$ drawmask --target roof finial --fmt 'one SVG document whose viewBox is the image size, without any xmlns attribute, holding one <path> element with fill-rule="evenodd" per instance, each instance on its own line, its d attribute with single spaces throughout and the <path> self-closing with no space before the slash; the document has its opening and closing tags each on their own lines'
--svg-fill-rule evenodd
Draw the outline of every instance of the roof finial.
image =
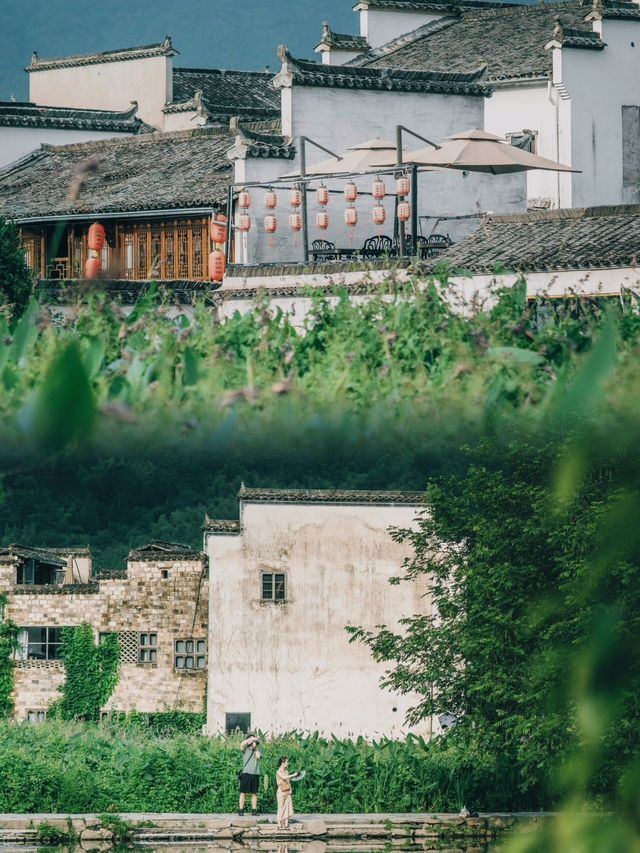
<svg viewBox="0 0 640 853">
<path fill-rule="evenodd" d="M 286 62 L 288 49 L 286 45 L 282 44 L 277 47 L 277 54 L 278 58 L 282 63 Z"/>
<path fill-rule="evenodd" d="M 331 33 L 330 27 L 328 21 L 324 21 L 323 24 L 323 39 L 325 39 L 329 37 Z"/>
<path fill-rule="evenodd" d="M 37 51 L 33 51 L 32 53 L 31 60 L 31 65 L 36 64 L 39 60 L 39 55 Z"/>
<path fill-rule="evenodd" d="M 561 43 L 562 43 L 564 36 L 564 32 L 562 23 L 559 17 L 554 18 L 554 26 L 553 39 Z"/>
<path fill-rule="evenodd" d="M 600 19 L 602 18 L 603 4 L 602 0 L 593 0 L 592 5 L 592 13 Z"/>
</svg>

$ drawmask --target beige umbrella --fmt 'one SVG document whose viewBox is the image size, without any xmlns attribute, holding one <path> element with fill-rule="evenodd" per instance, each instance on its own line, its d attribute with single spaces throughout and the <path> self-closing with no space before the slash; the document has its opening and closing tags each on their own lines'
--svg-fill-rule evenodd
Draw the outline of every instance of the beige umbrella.
<svg viewBox="0 0 640 853">
<path fill-rule="evenodd" d="M 362 172 L 374 172 L 378 168 L 389 168 L 397 163 L 397 151 L 395 142 L 379 138 L 374 138 L 347 148 L 345 152 L 340 158 L 332 157 L 306 167 L 306 175 L 355 174 Z M 405 151 L 402 158 L 407 162 L 412 162 L 412 156 L 418 152 Z M 298 170 L 287 174 L 281 177 L 288 178 L 301 176 Z"/>
<path fill-rule="evenodd" d="M 497 174 L 503 174 L 537 169 L 541 170 L 565 172 L 576 172 L 580 171 L 571 167 L 525 151 L 510 144 L 501 137 L 477 129 L 459 133 L 448 137 L 438 149 L 426 148 L 406 154 L 405 161 L 417 166 L 428 166 Z"/>
</svg>

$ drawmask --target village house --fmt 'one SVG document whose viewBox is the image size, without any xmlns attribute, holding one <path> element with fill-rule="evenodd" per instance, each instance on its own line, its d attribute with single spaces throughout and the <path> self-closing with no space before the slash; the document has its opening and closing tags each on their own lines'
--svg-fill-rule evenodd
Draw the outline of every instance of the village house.
<svg viewBox="0 0 640 853">
<path fill-rule="evenodd" d="M 239 494 L 240 521 L 206 519 L 204 529 L 205 550 L 209 561 L 209 682 L 207 704 L 207 731 L 211 734 L 238 727 L 272 732 L 313 731 L 339 736 L 398 737 L 407 732 L 404 715 L 417 697 L 397 695 L 379 686 L 386 666 L 375 662 L 367 646 L 351 642 L 346 627 L 351 624 L 371 630 L 383 623 L 396 628 L 400 617 L 429 612 L 430 604 L 426 581 L 391 585 L 388 578 L 401 574 L 403 560 L 411 555 L 410 545 L 395 542 L 388 528 L 411 528 L 422 506 L 421 492 L 251 489 L 243 486 Z M 432 722 L 427 721 L 413 730 L 429 734 Z"/>
<path fill-rule="evenodd" d="M 492 88 L 492 96 L 484 100 L 484 121 L 476 126 L 512 140 L 513 144 L 581 170 L 579 174 L 530 173 L 527 180 L 529 208 L 580 207 L 639 202 L 640 184 L 640 4 L 623 0 L 577 0 L 527 5 L 467 1 L 449 4 L 430 0 L 361 0 L 353 7 L 360 17 L 360 34 L 370 47 L 348 63 L 357 68 L 418 71 L 465 72 L 485 64 L 484 81 Z M 494 214 L 508 212 L 494 207 Z"/>
<path fill-rule="evenodd" d="M 46 717 L 47 709 L 60 695 L 58 688 L 64 681 L 64 664 L 61 658 L 62 628 L 88 623 L 94 628 L 96 641 L 106 634 L 117 634 L 120 646 L 120 676 L 115 691 L 103 708 L 103 713 L 135 711 L 146 713 L 176 710 L 202 712 L 206 691 L 208 571 L 205 555 L 171 543 L 155 542 L 130 552 L 125 571 L 93 576 L 89 550 L 36 548 L 13 545 L 0 549 L 0 593 L 7 598 L 3 616 L 19 626 L 13 695 L 16 719 L 38 722 Z"/>
<path fill-rule="evenodd" d="M 270 120 L 279 117 L 279 97 L 271 85 L 272 74 L 264 72 L 228 71 L 217 69 L 174 68 L 173 59 L 178 53 L 168 35 L 162 42 L 104 52 L 53 58 L 42 58 L 35 52 L 28 67 L 30 100 L 40 105 L 54 105 L 81 109 L 124 110 L 130 108 L 130 101 L 137 101 L 139 117 L 154 129 L 161 131 L 185 130 L 204 125 L 214 126 L 228 126 L 230 117 L 238 115 L 250 121 Z"/>
<path fill-rule="evenodd" d="M 42 106 L 30 102 L 0 101 L 0 168 L 25 156 L 42 144 L 61 145 L 111 138 L 120 138 L 147 132 L 153 130 L 136 116 L 138 105 L 134 103 L 125 111 L 112 111 L 93 109 L 78 109 L 55 106 Z"/>
</svg>

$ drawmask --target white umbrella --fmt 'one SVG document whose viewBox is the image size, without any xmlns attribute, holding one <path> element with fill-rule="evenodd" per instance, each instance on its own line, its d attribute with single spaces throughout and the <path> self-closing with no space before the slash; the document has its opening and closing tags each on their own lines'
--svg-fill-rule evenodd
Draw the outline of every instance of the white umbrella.
<svg viewBox="0 0 640 853">
<path fill-rule="evenodd" d="M 503 174 L 537 169 L 541 170 L 565 172 L 576 172 L 580 171 L 571 167 L 525 151 L 510 144 L 499 136 L 476 129 L 455 134 L 448 137 L 438 149 L 426 148 L 406 154 L 405 161 L 413 165 L 437 167 L 495 174 Z"/>
<path fill-rule="evenodd" d="M 374 172 L 378 168 L 392 167 L 397 161 L 397 154 L 396 143 L 380 138 L 375 138 L 349 147 L 341 157 L 337 158 L 332 157 L 306 167 L 306 175 L 353 174 L 364 172 Z M 417 152 L 405 151 L 402 158 L 407 162 L 412 162 L 411 158 Z M 301 176 L 298 169 L 281 177 L 288 178 Z"/>
</svg>

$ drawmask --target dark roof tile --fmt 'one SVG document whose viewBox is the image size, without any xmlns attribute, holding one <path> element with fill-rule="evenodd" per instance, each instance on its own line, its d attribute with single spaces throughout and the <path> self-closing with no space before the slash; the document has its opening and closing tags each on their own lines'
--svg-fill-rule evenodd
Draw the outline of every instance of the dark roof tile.
<svg viewBox="0 0 640 853">
<path fill-rule="evenodd" d="M 423 492 L 388 490 L 390 491 L 302 489 L 247 488 L 243 483 L 238 495 L 239 500 L 247 502 L 272 503 L 339 503 L 362 504 L 402 504 L 419 505 L 423 503 L 424 496 Z"/>
<path fill-rule="evenodd" d="M 267 72 L 229 71 L 217 69 L 202 69 L 176 68 L 173 72 L 173 101 L 165 108 L 165 112 L 175 112 L 193 108 L 194 97 L 198 92 L 203 107 L 211 120 L 227 120 L 233 116 L 241 116 L 247 119 L 261 120 L 280 117 L 280 94 L 270 85 L 274 75 Z"/>
<path fill-rule="evenodd" d="M 365 36 L 337 33 L 332 31 L 328 22 L 324 22 L 322 38 L 316 49 L 317 50 L 322 47 L 332 48 L 340 50 L 344 50 L 364 52 L 369 49 L 369 45 Z"/>
<path fill-rule="evenodd" d="M 110 62 L 134 60 L 150 57 L 163 56 L 173 56 L 178 53 L 172 46 L 171 38 L 167 36 L 163 42 L 147 45 L 94 53 L 68 56 L 56 58 L 40 58 L 36 51 L 32 55 L 31 64 L 26 68 L 26 72 L 34 72 L 59 68 L 71 67 Z"/>
<path fill-rule="evenodd" d="M 533 212 L 504 216 L 486 216 L 476 231 L 438 257 L 437 264 L 444 262 L 454 269 L 459 268 L 475 273 L 492 273 L 498 268 L 526 272 L 635 266 L 640 252 L 640 206 L 615 206 L 609 207 L 581 208 Z M 433 269 L 437 262 L 432 262 L 426 269 Z"/>
<path fill-rule="evenodd" d="M 478 67 L 482 63 L 487 63 L 487 80 L 491 83 L 513 79 L 543 79 L 549 76 L 551 68 L 551 53 L 544 48 L 553 37 L 555 22 L 558 18 L 570 31 L 591 32 L 593 28 L 585 19 L 590 7 L 581 4 L 581 0 L 568 0 L 568 2 L 486 9 L 460 10 L 423 26 L 414 31 L 350 62 L 349 67 L 385 69 L 463 71 Z"/>
<path fill-rule="evenodd" d="M 161 133 L 63 146 L 42 145 L 37 151 L 0 171 L 0 215 L 13 219 L 82 214 L 92 215 L 111 212 L 174 209 L 184 207 L 208 207 L 225 201 L 228 186 L 232 179 L 232 167 L 226 153 L 235 141 L 228 129 L 201 128 L 195 130 Z M 77 198 L 69 189 L 76 186 Z"/>
<path fill-rule="evenodd" d="M 364 89 L 384 91 L 428 92 L 473 95 L 485 95 L 490 93 L 490 88 L 482 81 L 486 68 L 485 62 L 477 63 L 473 70 L 469 70 L 471 63 L 467 63 L 465 71 L 456 70 L 408 69 L 393 67 L 374 67 L 370 65 L 362 66 L 350 63 L 340 66 L 319 64 L 311 61 L 294 58 L 285 48 L 281 48 L 278 53 L 284 64 L 279 77 L 288 73 L 294 84 L 306 86 L 325 86 L 335 88 Z"/>
<path fill-rule="evenodd" d="M 69 108 L 70 107 L 44 106 L 29 102 L 0 101 L 0 126 L 71 130 L 89 130 L 135 134 L 154 130 L 135 116 L 139 105 L 134 102 L 128 111 L 115 111 Z"/>
</svg>

